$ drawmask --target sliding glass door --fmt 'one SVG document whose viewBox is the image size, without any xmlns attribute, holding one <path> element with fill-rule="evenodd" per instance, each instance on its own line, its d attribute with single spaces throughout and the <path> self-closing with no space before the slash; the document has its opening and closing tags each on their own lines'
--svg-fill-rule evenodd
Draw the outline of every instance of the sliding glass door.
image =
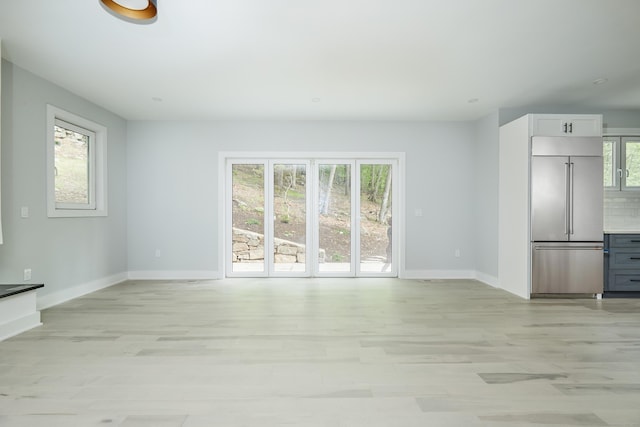
<svg viewBox="0 0 640 427">
<path fill-rule="evenodd" d="M 392 211 L 393 207 L 392 199 L 393 169 L 392 164 L 385 162 L 378 163 L 358 162 L 359 170 L 358 182 L 359 186 L 359 246 L 358 271 L 359 275 L 376 275 L 380 273 L 390 273 L 394 271 L 393 262 L 394 247 L 393 240 Z"/>
<path fill-rule="evenodd" d="M 391 214 L 396 204 L 393 188 L 397 173 L 397 161 L 390 159 L 365 160 L 308 158 L 304 159 L 227 159 L 226 236 L 225 254 L 227 276 L 328 276 L 343 277 L 366 276 L 397 276 L 396 237 Z"/>
<path fill-rule="evenodd" d="M 271 245 L 273 258 L 269 260 L 270 264 L 270 271 L 280 276 L 292 275 L 297 276 L 307 276 L 310 272 L 308 264 L 309 239 L 308 226 L 309 200 L 306 180 L 309 162 L 305 161 L 300 161 L 295 163 L 269 162 L 272 180 L 270 184 L 270 206 L 267 206 L 267 212 L 272 213 L 271 230 Z"/>
<path fill-rule="evenodd" d="M 231 273 L 238 273 L 242 275 L 266 275 L 265 253 L 265 205 L 266 183 L 265 178 L 266 162 L 260 162 L 248 160 L 248 163 L 229 163 L 228 179 L 231 183 L 230 197 L 227 201 L 227 216 L 230 220 L 231 227 L 227 231 L 228 238 L 227 252 L 229 256 L 230 266 L 227 270 Z"/>
<path fill-rule="evenodd" d="M 355 264 L 353 256 L 355 240 L 353 234 L 355 219 L 353 207 L 356 192 L 352 192 L 353 173 L 355 162 L 337 161 L 317 161 L 315 193 L 317 198 L 316 220 L 313 222 L 317 230 L 316 249 L 318 256 L 313 258 L 317 261 L 316 270 L 318 275 L 333 276 L 353 276 L 355 271 Z"/>
</svg>

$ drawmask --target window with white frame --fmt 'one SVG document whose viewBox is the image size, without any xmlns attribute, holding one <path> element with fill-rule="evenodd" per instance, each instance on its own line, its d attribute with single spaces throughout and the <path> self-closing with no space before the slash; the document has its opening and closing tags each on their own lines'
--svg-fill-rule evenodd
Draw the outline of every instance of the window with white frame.
<svg viewBox="0 0 640 427">
<path fill-rule="evenodd" d="M 107 216 L 106 194 L 106 127 L 53 106 L 47 105 L 47 176 L 48 217 Z"/>
<path fill-rule="evenodd" d="M 640 191 L 640 136 L 604 136 L 603 141 L 604 186 L 606 190 L 628 191 Z"/>
</svg>

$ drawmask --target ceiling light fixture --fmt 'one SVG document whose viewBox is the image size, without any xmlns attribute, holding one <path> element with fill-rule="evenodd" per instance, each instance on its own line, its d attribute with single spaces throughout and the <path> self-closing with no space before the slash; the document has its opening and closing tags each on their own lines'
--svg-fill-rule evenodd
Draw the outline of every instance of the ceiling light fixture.
<svg viewBox="0 0 640 427">
<path fill-rule="evenodd" d="M 156 0 L 100 0 L 103 6 L 120 18 L 133 21 L 133 22 L 146 21 L 156 18 L 157 14 Z"/>
<path fill-rule="evenodd" d="M 600 85 L 608 82 L 608 79 L 603 77 L 601 78 L 600 78 L 593 80 L 592 84 L 596 85 Z"/>
</svg>

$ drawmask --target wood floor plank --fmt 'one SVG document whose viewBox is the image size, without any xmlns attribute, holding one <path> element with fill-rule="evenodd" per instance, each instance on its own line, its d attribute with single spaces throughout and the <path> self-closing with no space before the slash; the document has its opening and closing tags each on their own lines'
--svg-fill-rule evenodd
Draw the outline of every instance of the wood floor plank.
<svg viewBox="0 0 640 427">
<path fill-rule="evenodd" d="M 388 279 L 229 279 L 217 281 L 129 281 L 42 311 L 44 325 L 0 343 L 0 425 L 5 426 L 231 426 L 550 426 L 640 426 L 640 299 L 541 299 L 526 301 L 474 281 L 427 281 Z"/>
</svg>

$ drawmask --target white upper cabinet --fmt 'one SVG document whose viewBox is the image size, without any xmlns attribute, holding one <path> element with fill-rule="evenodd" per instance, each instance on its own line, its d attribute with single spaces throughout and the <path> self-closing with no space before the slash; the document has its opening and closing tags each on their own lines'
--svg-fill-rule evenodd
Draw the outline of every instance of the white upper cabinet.
<svg viewBox="0 0 640 427">
<path fill-rule="evenodd" d="M 602 136 L 602 115 L 573 115 L 551 114 L 535 114 L 530 116 L 531 120 L 532 136 Z"/>
</svg>

